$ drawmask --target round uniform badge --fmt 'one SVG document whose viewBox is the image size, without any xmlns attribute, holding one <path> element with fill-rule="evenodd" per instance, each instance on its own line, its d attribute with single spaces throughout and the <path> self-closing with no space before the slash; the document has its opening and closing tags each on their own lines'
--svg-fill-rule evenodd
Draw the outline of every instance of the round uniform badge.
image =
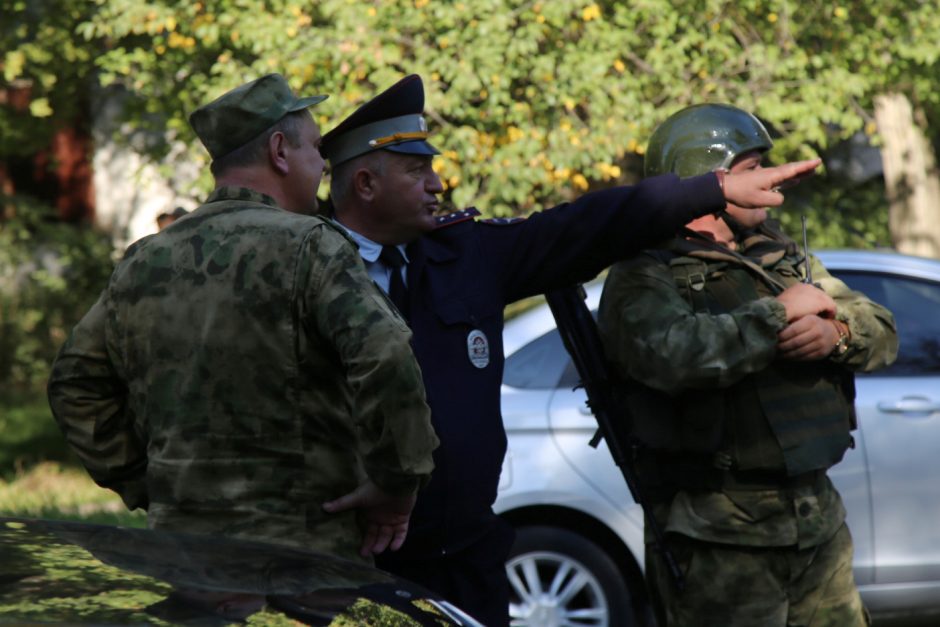
<svg viewBox="0 0 940 627">
<path fill-rule="evenodd" d="M 490 349 L 487 336 L 480 330 L 474 329 L 467 335 L 467 346 L 469 359 L 474 366 L 481 369 L 486 367 L 490 361 Z"/>
</svg>

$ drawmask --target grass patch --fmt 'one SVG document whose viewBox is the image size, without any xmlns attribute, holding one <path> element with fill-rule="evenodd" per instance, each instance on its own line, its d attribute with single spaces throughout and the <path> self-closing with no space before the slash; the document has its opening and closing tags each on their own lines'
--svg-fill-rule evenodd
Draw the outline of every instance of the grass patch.
<svg viewBox="0 0 940 627">
<path fill-rule="evenodd" d="M 95 523 L 137 527 L 146 527 L 146 515 L 141 511 L 129 512 L 115 493 L 97 486 L 80 466 L 72 454 L 51 414 L 44 390 L 24 390 L 0 392 L 0 515 L 22 517 L 72 520 Z"/>
<path fill-rule="evenodd" d="M 63 436 L 53 418 L 43 390 L 23 390 L 14 392 L 7 391 L 0 393 L 0 478 L 10 480 L 17 471 L 44 461 L 75 461 L 70 452 Z"/>
<path fill-rule="evenodd" d="M 36 518 L 60 519 L 135 527 L 146 527 L 146 515 L 138 510 L 131 512 L 126 509 L 119 496 L 109 490 L 97 486 L 83 470 L 52 462 L 43 462 L 27 469 L 18 471 L 10 481 L 0 479 L 0 515 Z"/>
</svg>

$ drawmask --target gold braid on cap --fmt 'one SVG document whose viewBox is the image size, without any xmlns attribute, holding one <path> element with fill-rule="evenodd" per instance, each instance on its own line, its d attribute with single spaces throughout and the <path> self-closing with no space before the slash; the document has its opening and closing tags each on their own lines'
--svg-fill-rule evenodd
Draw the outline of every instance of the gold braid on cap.
<svg viewBox="0 0 940 627">
<path fill-rule="evenodd" d="M 402 141 L 406 141 L 422 139 L 426 139 L 429 135 L 429 133 L 425 131 L 419 132 L 402 132 L 383 137 L 373 139 L 368 142 L 369 146 L 374 148 L 393 143 Z"/>
</svg>

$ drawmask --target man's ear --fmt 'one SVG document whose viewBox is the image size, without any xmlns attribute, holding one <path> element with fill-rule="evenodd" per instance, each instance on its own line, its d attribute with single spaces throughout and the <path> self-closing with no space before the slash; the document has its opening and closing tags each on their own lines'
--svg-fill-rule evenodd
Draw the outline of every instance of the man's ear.
<svg viewBox="0 0 940 627">
<path fill-rule="evenodd" d="M 286 137 L 282 132 L 278 131 L 271 134 L 267 145 L 269 162 L 274 170 L 283 176 L 289 174 L 289 166 L 287 158 L 290 147 Z"/>
<path fill-rule="evenodd" d="M 352 187 L 355 195 L 364 201 L 370 202 L 376 197 L 379 180 L 377 175 L 373 171 L 366 167 L 360 167 L 353 173 L 352 180 Z"/>
</svg>

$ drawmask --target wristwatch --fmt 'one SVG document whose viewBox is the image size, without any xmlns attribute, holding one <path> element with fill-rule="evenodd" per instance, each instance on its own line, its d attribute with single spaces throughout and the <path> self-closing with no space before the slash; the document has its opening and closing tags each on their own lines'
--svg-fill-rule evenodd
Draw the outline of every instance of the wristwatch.
<svg viewBox="0 0 940 627">
<path fill-rule="evenodd" d="M 839 334 L 839 336 L 833 347 L 831 354 L 837 356 L 843 355 L 848 350 L 849 334 L 848 334 L 844 323 L 833 321 L 833 323 Z"/>
</svg>

